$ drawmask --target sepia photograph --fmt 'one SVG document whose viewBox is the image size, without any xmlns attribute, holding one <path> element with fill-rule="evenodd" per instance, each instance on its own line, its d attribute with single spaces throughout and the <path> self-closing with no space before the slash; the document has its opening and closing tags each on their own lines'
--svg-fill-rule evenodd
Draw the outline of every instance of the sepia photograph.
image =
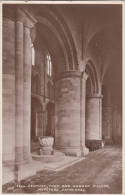
<svg viewBox="0 0 125 195">
<path fill-rule="evenodd" d="M 123 5 L 121 2 L 113 3 L 90 2 L 86 3 L 80 2 L 51 2 L 47 1 L 41 2 L 12 2 L 2 1 L 2 98 L 2 193 L 20 194 L 119 194 L 123 194 L 123 168 L 122 164 L 123 156 L 122 107 L 122 56 L 123 41 L 122 38 L 122 11 Z"/>
</svg>

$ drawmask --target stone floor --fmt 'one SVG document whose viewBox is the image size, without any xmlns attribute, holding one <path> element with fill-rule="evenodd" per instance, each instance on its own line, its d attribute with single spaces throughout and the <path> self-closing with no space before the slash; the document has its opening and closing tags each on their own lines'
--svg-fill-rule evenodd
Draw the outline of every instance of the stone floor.
<svg viewBox="0 0 125 195">
<path fill-rule="evenodd" d="M 122 193 L 122 152 L 120 147 L 116 146 L 109 146 L 94 152 L 89 153 L 87 157 L 81 161 L 61 171 L 55 172 L 57 171 L 49 171 L 45 170 L 38 173 L 34 176 L 25 180 L 21 181 L 20 184 L 13 183 L 7 184 L 3 186 L 3 193 L 59 193 L 80 193 L 84 194 L 88 193 L 93 194 L 118 194 Z"/>
</svg>

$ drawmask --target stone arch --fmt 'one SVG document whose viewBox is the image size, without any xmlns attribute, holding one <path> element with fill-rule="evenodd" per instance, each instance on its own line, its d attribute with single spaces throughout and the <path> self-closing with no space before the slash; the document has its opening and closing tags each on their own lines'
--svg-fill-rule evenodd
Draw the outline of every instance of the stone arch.
<svg viewBox="0 0 125 195">
<path fill-rule="evenodd" d="M 60 14 L 56 8 L 54 8 L 53 12 L 54 14 L 56 9 L 56 15 L 59 17 L 56 19 L 59 19 L 59 24 L 61 24 L 63 28 L 64 29 L 65 37 L 66 37 L 69 44 L 70 49 L 73 60 L 74 69 L 77 70 L 78 69 L 78 65 L 77 54 L 75 45 L 70 29 L 69 30 L 68 26 L 65 21 L 61 14 Z M 60 22 L 61 20 L 61 23 Z"/>
<path fill-rule="evenodd" d="M 86 65 L 86 69 L 85 70 L 88 75 L 88 82 L 90 86 L 89 87 L 90 91 L 89 95 L 92 95 L 100 93 L 99 92 L 99 88 L 98 81 L 97 72 L 95 67 L 92 61 L 90 60 L 88 60 Z"/>
<path fill-rule="evenodd" d="M 35 29 L 36 33 L 36 37 L 39 36 L 40 36 L 40 40 L 42 38 L 43 41 L 50 50 L 50 54 L 53 56 L 55 55 L 56 57 L 60 58 L 60 60 L 56 59 L 53 57 L 53 61 L 57 61 L 55 63 L 57 67 L 60 62 L 62 67 L 63 67 L 61 71 L 72 70 L 76 70 L 78 69 L 78 65 L 77 54 L 74 42 L 70 31 L 66 23 L 62 17 L 57 12 L 57 10 L 50 8 L 46 6 L 43 6 L 43 8 L 42 12 L 39 13 L 39 12 L 35 14 L 35 16 L 37 20 L 36 28 Z M 58 67 L 54 68 L 56 69 Z"/>
<path fill-rule="evenodd" d="M 114 31 L 117 25 L 117 29 L 121 28 L 121 25 L 120 24 L 116 24 L 116 22 L 112 22 L 108 24 L 102 24 L 98 25 L 98 28 L 96 25 L 96 27 L 92 32 L 88 42 L 88 46 L 90 44 L 92 40 L 102 32 L 106 31 L 106 32 L 110 30 L 110 29 L 114 29 Z"/>
<path fill-rule="evenodd" d="M 117 24 L 116 22 L 111 24 L 100 25 L 100 27 L 98 27 L 93 35 L 89 41 L 88 44 L 89 55 L 91 55 L 91 57 L 95 63 L 96 65 L 98 77 L 102 84 L 103 84 L 109 80 L 106 78 L 111 78 L 112 76 L 116 75 L 111 73 L 114 72 L 115 69 L 113 67 L 116 60 L 119 61 L 117 64 L 121 63 L 121 58 L 123 57 L 119 55 L 119 54 L 121 51 L 121 39 L 117 40 L 118 39 L 116 38 L 121 36 L 121 28 L 122 28 L 121 24 Z M 120 70 L 120 66 L 118 66 L 118 71 Z M 114 32 L 113 34 L 111 33 Z M 120 58 L 118 57 L 120 56 Z"/>
</svg>

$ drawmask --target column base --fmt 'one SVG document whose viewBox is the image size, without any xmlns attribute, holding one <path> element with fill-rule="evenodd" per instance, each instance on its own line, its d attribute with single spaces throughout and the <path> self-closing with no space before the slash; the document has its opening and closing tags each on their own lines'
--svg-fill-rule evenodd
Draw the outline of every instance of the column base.
<svg viewBox="0 0 125 195">
<path fill-rule="evenodd" d="M 3 162 L 2 173 L 2 183 L 3 185 L 10 182 L 14 181 L 18 182 L 21 181 L 21 180 L 29 177 L 35 175 L 37 170 L 36 169 L 36 168 L 32 162 L 28 163 L 25 162 L 25 161 L 21 164 L 17 163 L 19 164 L 16 163 L 15 165 L 15 161 L 10 162 L 10 161 L 8 162 Z"/>
<path fill-rule="evenodd" d="M 112 145 L 113 144 L 113 140 L 111 139 L 104 139 L 105 145 Z"/>
<path fill-rule="evenodd" d="M 70 156 L 74 156 L 81 157 L 87 155 L 89 153 L 89 149 L 85 147 L 86 148 L 81 149 L 79 145 L 79 147 L 69 147 L 55 146 L 56 149 L 61 151 L 62 152 L 66 155 Z"/>
<path fill-rule="evenodd" d="M 82 156 L 84 156 L 88 155 L 89 151 L 90 150 L 86 147 L 85 146 L 82 150 Z"/>
<path fill-rule="evenodd" d="M 29 152 L 29 147 L 25 146 L 23 148 L 23 157 L 24 163 L 30 163 L 32 161 L 32 157 L 30 151 Z"/>
<path fill-rule="evenodd" d="M 29 163 L 21 165 L 16 165 L 15 172 L 15 180 L 18 182 L 24 179 L 34 175 L 36 174 L 36 170 L 33 166 L 32 163 Z"/>
<path fill-rule="evenodd" d="M 114 144 L 118 145 L 122 145 L 122 137 L 120 136 L 116 136 L 118 137 L 114 137 L 113 140 Z"/>
<path fill-rule="evenodd" d="M 86 143 L 87 149 L 88 147 L 90 151 L 94 151 L 98 149 L 100 149 L 104 147 L 104 143 L 103 140 L 86 140 Z"/>
<path fill-rule="evenodd" d="M 13 164 L 4 163 L 2 167 L 2 185 L 3 185 L 10 182 L 14 182 L 15 180 L 15 166 L 13 161 Z"/>
</svg>

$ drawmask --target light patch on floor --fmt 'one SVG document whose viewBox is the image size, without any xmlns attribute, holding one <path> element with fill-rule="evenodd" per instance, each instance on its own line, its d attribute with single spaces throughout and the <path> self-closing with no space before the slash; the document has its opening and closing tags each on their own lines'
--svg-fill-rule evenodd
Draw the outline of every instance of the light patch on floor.
<svg viewBox="0 0 125 195">
<path fill-rule="evenodd" d="M 75 163 L 79 162 L 84 159 L 86 158 L 80 157 L 82 158 L 78 157 L 65 156 L 63 160 L 63 161 L 58 162 L 50 163 L 45 164 L 45 169 L 50 170 L 56 171 L 60 171 L 70 166 L 75 164 Z"/>
</svg>

